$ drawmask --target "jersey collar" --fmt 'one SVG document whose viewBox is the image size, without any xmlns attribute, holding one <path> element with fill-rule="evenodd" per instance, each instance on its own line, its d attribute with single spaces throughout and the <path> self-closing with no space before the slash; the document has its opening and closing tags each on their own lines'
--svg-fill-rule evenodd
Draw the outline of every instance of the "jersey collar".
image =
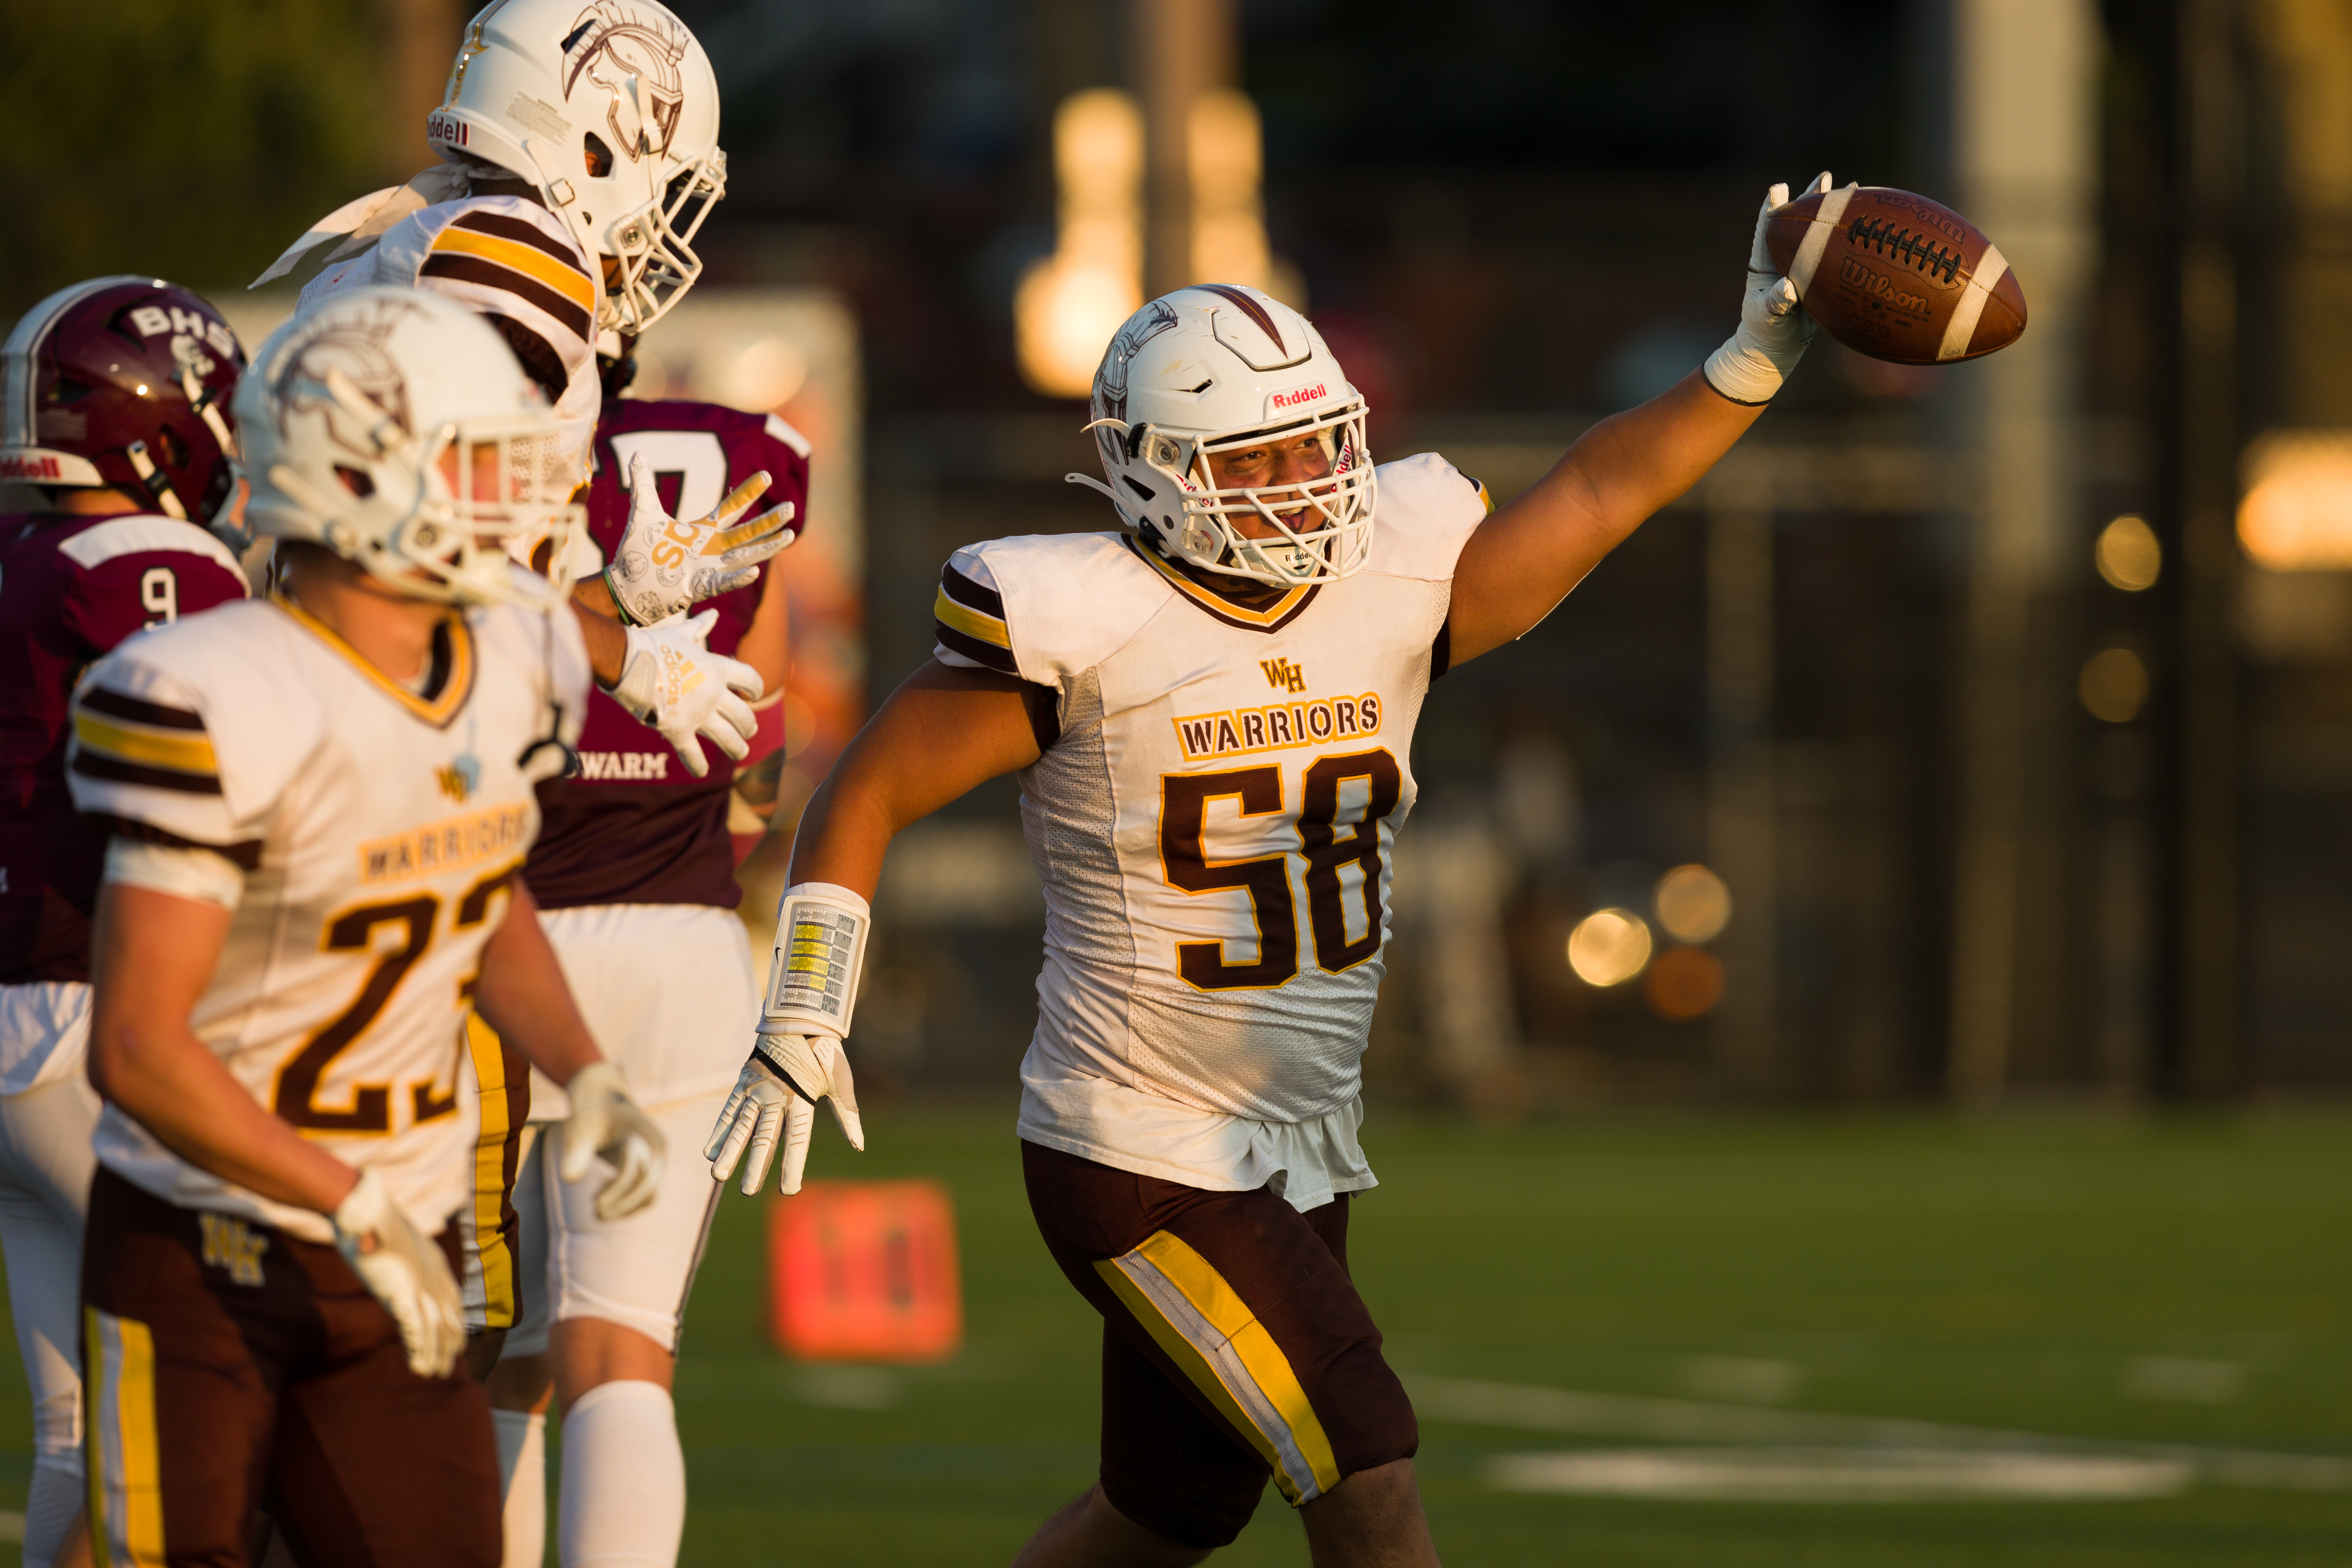
<svg viewBox="0 0 2352 1568">
<path fill-rule="evenodd" d="M 422 697 L 387 676 L 280 589 L 270 594 L 270 602 L 348 662 L 359 673 L 414 715 L 436 728 L 445 728 L 465 705 L 474 681 L 477 661 L 470 632 L 462 616 L 453 614 L 443 620 L 436 634 L 434 658 L 438 680 L 427 682 L 433 697 Z"/>
<path fill-rule="evenodd" d="M 1255 609 L 1233 601 L 1199 582 L 1132 538 L 1121 535 L 1121 542 L 1171 584 L 1181 596 L 1217 620 L 1240 628 L 1270 633 L 1281 629 L 1297 617 L 1320 590 L 1321 583 L 1300 584 Z"/>
</svg>

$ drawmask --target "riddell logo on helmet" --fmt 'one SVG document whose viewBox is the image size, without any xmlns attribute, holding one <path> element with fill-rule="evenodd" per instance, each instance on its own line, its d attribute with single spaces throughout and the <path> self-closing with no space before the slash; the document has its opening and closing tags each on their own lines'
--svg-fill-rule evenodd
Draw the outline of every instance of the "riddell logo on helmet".
<svg viewBox="0 0 2352 1568">
<path fill-rule="evenodd" d="M 1297 406 L 1327 396 L 1327 386 L 1319 382 L 1313 386 L 1287 393 L 1277 393 L 1271 397 L 1271 405 L 1276 409 L 1284 409 Z"/>
<path fill-rule="evenodd" d="M 463 148 L 467 145 L 467 126 L 465 121 L 436 110 L 428 116 L 427 128 L 427 142 Z"/>
<path fill-rule="evenodd" d="M 0 479 L 16 480 L 54 480 L 59 477 L 60 469 L 58 462 L 53 456 L 0 456 Z"/>
</svg>

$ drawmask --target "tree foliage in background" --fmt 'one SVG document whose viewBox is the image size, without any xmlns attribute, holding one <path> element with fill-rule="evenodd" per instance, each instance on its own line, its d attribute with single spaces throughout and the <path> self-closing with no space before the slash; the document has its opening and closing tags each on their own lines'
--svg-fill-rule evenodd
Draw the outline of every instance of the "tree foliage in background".
<svg viewBox="0 0 2352 1568">
<path fill-rule="evenodd" d="M 0 310 L 13 317 L 51 289 L 95 274 L 149 271 L 217 294 L 241 287 L 320 214 L 410 171 L 383 168 L 386 90 L 379 8 L 364 0 L 0 0 L 0 96 L 9 106 L 8 134 L 0 140 L 0 199 L 10 215 L 8 244 L 0 247 Z M 428 162 L 420 132 L 415 166 Z"/>
</svg>

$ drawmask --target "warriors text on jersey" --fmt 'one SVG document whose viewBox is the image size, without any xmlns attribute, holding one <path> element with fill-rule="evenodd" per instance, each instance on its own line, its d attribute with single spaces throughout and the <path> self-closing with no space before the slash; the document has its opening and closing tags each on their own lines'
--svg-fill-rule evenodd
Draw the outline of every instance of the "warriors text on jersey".
<svg viewBox="0 0 2352 1568">
<path fill-rule="evenodd" d="M 740 898 L 729 827 L 730 793 L 739 768 L 756 764 L 781 742 L 781 683 L 759 708 L 761 722 L 751 753 L 740 764 L 702 741 L 708 775 L 697 780 L 681 766 L 668 743 L 599 689 L 591 695 L 578 774 L 541 785 L 545 826 L 529 864 L 529 882 L 542 910 L 613 903 L 697 904 L 733 909 Z M 630 501 L 624 488 L 632 458 L 643 457 L 671 517 L 706 517 L 733 488 L 759 471 L 770 473 L 772 486 L 755 505 L 761 510 L 790 501 L 806 518 L 809 443 L 781 418 L 695 402 L 616 399 L 605 405 L 597 430 L 596 470 L 586 497 L 593 559 L 577 563 L 575 579 L 599 572 L 625 530 Z M 760 607 L 772 563 L 754 583 L 695 605 L 719 614 L 707 643 L 712 652 L 733 655 Z"/>
<path fill-rule="evenodd" d="M 70 781 L 81 809 L 110 818 L 117 835 L 214 848 L 246 868 L 245 883 L 215 975 L 190 1024 L 257 1100 L 347 1163 L 373 1170 L 428 1235 L 469 1196 L 475 1105 L 457 1087 L 460 1023 L 485 943 L 509 908 L 508 890 L 540 826 L 532 784 L 562 762 L 562 747 L 535 742 L 575 738 L 589 677 L 575 621 L 508 606 L 471 609 L 446 621 L 419 691 L 385 679 L 290 601 L 242 603 L 131 640 L 94 668 L 76 698 Z M 322 1215 L 263 1199 L 186 1163 L 111 1105 L 96 1137 L 100 1164 L 173 1204 L 257 1219 L 308 1240 L 332 1238 Z"/>
<path fill-rule="evenodd" d="M 1024 1066 L 1022 1137 L 1101 1163 L 1214 1190 L 1254 1188 L 1279 1168 L 1298 1207 L 1373 1182 L 1355 1144 L 1361 1056 L 1383 969 L 1392 840 L 1415 799 L 1409 745 L 1429 680 L 1440 672 L 1454 559 L 1486 510 L 1477 485 L 1436 458 L 1422 456 L 1380 468 L 1377 535 L 1368 567 L 1346 580 L 1269 594 L 1255 609 L 1221 597 L 1118 534 L 997 540 L 957 552 L 945 573 L 936 609 L 942 661 L 996 669 L 1054 690 L 1058 736 L 1022 776 L 1024 829 L 1045 889 L 1048 914 L 1038 1029 Z"/>
<path fill-rule="evenodd" d="M 78 818 L 67 784 L 65 768 L 68 703 L 73 684 L 86 666 L 135 633 L 246 595 L 247 584 L 233 556 L 213 535 L 187 521 L 151 514 L 92 518 L 49 515 L 0 518 L 0 984 L 87 979 L 89 920 L 104 853 L 105 831 Z M 12 1093 L 32 1086 L 0 1078 Z M 0 1076 L 18 1065 L 0 1060 Z"/>
</svg>

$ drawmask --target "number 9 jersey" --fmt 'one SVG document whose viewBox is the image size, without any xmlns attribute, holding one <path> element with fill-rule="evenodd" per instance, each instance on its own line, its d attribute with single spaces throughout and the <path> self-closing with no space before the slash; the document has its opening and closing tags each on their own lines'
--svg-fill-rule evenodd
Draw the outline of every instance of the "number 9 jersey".
<svg viewBox="0 0 2352 1568">
<path fill-rule="evenodd" d="M 1382 974 L 1394 836 L 1414 804 L 1410 741 L 1431 679 L 1441 672 L 1454 558 L 1488 510 L 1482 488 L 1426 454 L 1378 468 L 1377 527 L 1370 562 L 1351 577 L 1232 599 L 1118 534 L 1024 537 L 975 544 L 950 559 L 935 607 L 941 662 L 992 669 L 1051 689 L 1032 705 L 1045 754 L 1021 775 L 1024 830 L 1049 910 L 1037 1031 L 1024 1063 L 1022 1137 L 1106 1164 L 1214 1190 L 1246 1190 L 1286 1171 L 1288 1198 L 1301 1209 L 1373 1182 L 1354 1145 L 1362 1054 Z"/>
<path fill-rule="evenodd" d="M 134 637 L 93 668 L 77 693 L 69 779 L 80 810 L 108 819 L 116 841 L 213 849 L 245 872 L 221 958 L 189 1024 L 257 1100 L 350 1165 L 374 1170 L 415 1223 L 432 1235 L 470 1197 L 476 1100 L 458 1091 L 461 1024 L 487 941 L 509 910 L 508 893 L 541 824 L 533 784 L 564 768 L 585 707 L 589 667 L 575 620 L 509 605 L 473 607 L 443 621 L 418 687 L 388 679 L 290 599 L 236 604 Z M 255 1219 L 310 1241 L 333 1239 L 324 1215 L 266 1200 L 186 1163 L 110 1103 L 95 1137 L 100 1163 L 171 1204 Z"/>
</svg>

